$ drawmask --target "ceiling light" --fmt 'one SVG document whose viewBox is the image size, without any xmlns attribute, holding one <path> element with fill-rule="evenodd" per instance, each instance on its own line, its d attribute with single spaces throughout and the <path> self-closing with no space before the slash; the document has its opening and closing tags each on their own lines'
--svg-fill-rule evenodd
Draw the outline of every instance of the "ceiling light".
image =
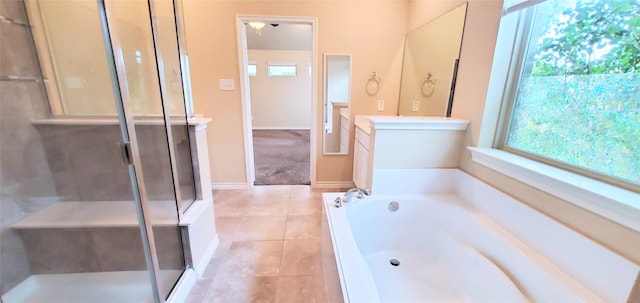
<svg viewBox="0 0 640 303">
<path fill-rule="evenodd" d="M 249 22 L 248 24 L 254 29 L 255 29 L 257 34 L 260 35 L 261 35 L 261 30 L 265 25 L 265 23 L 261 22 Z"/>
</svg>

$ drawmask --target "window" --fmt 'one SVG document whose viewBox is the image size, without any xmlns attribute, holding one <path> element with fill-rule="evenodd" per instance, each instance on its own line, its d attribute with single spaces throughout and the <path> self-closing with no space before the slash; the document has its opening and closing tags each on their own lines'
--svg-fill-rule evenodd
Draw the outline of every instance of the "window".
<svg viewBox="0 0 640 303">
<path fill-rule="evenodd" d="M 253 77 L 257 76 L 257 63 L 253 61 L 249 61 L 251 62 L 248 62 L 248 74 Z"/>
<path fill-rule="evenodd" d="M 279 77 L 277 76 L 286 77 L 295 77 L 297 74 L 297 65 L 295 62 L 291 63 L 287 62 L 268 62 L 268 76 L 273 77 Z"/>
<path fill-rule="evenodd" d="M 640 74 L 640 7 L 637 0 L 550 0 L 520 11 L 523 49 L 512 57 L 512 66 L 518 66 L 511 74 L 510 92 L 505 93 L 505 125 L 498 143 L 499 147 L 511 152 L 627 188 L 636 188 L 640 182 Z"/>
</svg>

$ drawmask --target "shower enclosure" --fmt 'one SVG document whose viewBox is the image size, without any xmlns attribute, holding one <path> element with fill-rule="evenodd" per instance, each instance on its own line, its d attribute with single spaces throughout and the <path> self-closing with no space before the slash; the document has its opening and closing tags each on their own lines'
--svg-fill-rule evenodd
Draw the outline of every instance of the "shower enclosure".
<svg viewBox="0 0 640 303">
<path fill-rule="evenodd" d="M 186 210 L 198 198 L 187 119 L 192 113 L 189 94 L 188 69 L 182 32 L 180 2 L 169 0 L 96 1 L 80 0 L 2 0 L 0 4 L 1 63 L 0 68 L 1 193 L 0 208 L 0 291 L 3 303 L 26 302 L 165 302 L 187 268 L 188 261 L 179 221 Z"/>
</svg>

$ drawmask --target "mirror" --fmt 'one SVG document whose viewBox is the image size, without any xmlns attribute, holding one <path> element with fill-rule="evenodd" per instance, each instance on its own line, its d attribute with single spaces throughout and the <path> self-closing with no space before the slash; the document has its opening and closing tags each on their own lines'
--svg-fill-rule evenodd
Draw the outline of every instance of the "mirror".
<svg viewBox="0 0 640 303">
<path fill-rule="evenodd" d="M 347 154 L 349 150 L 350 114 L 349 106 L 350 102 L 351 57 L 351 54 L 324 54 L 324 123 L 323 150 L 324 154 Z"/>
<path fill-rule="evenodd" d="M 458 64 L 466 13 L 467 4 L 465 3 L 408 33 L 406 38 L 398 110 L 398 115 L 409 116 L 450 116 Z"/>
</svg>

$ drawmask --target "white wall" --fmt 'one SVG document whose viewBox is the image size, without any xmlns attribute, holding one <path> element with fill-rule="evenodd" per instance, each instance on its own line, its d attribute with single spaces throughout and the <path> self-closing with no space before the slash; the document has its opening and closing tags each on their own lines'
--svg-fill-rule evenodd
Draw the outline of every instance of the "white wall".
<svg viewBox="0 0 640 303">
<path fill-rule="evenodd" d="M 248 50 L 249 61 L 257 63 L 257 76 L 250 77 L 251 108 L 253 119 L 253 129 L 309 129 L 311 124 L 311 78 L 308 71 L 308 64 L 311 60 L 311 51 L 273 50 Z M 297 75 L 293 77 L 268 77 L 267 66 L 268 61 L 275 62 L 297 62 Z"/>
</svg>

